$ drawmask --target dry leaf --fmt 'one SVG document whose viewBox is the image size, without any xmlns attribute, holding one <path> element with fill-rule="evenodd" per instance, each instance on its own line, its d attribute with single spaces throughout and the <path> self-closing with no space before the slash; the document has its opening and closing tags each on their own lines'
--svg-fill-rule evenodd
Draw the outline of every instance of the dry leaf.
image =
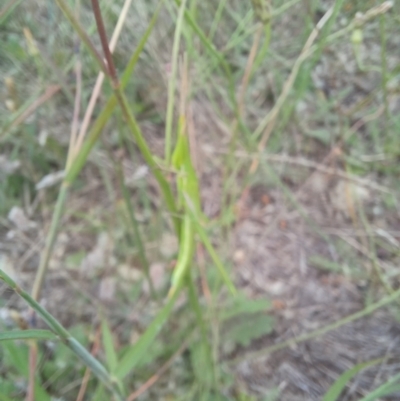
<svg viewBox="0 0 400 401">
<path fill-rule="evenodd" d="M 102 232 L 99 236 L 96 245 L 92 251 L 88 253 L 81 263 L 80 269 L 83 274 L 88 277 L 93 277 L 108 264 L 113 248 L 113 243 L 111 238 L 106 232 Z"/>
<path fill-rule="evenodd" d="M 98 291 L 98 296 L 101 301 L 109 303 L 111 302 L 115 299 L 116 285 L 116 279 L 113 277 L 104 277 L 100 282 L 99 290 Z"/>
<path fill-rule="evenodd" d="M 48 187 L 53 186 L 61 182 L 65 175 L 65 174 L 64 170 L 62 170 L 57 172 L 49 174 L 45 176 L 36 184 L 35 188 L 36 190 L 40 190 Z"/>
<path fill-rule="evenodd" d="M 26 217 L 24 212 L 20 207 L 14 206 L 10 211 L 8 215 L 8 219 L 16 226 L 18 230 L 23 231 L 27 231 L 31 229 L 37 228 L 37 224 Z"/>
</svg>

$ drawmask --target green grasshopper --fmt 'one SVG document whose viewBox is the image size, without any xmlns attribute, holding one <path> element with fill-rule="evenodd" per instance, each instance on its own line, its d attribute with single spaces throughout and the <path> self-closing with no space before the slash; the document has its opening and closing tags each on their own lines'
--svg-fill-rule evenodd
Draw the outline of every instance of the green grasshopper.
<svg viewBox="0 0 400 401">
<path fill-rule="evenodd" d="M 178 194 L 178 206 L 182 211 L 183 214 L 180 233 L 178 259 L 171 280 L 171 285 L 168 296 L 171 297 L 182 284 L 192 261 L 195 249 L 195 234 L 197 233 L 204 244 L 220 273 L 224 282 L 233 294 L 236 292 L 235 288 L 222 264 L 210 242 L 206 233 L 200 222 L 206 220 L 202 212 L 199 185 L 197 174 L 192 162 L 188 137 L 186 131 L 186 121 L 185 116 L 181 114 L 178 124 L 178 137 L 176 146 L 172 156 L 172 165 L 176 173 L 176 182 Z"/>
<path fill-rule="evenodd" d="M 177 174 L 176 181 L 178 196 L 178 207 L 182 210 L 183 214 L 180 233 L 179 245 L 179 252 L 176 266 L 172 275 L 169 297 L 171 297 L 174 293 L 182 284 L 193 257 L 195 246 L 195 226 L 190 214 L 194 213 L 197 219 L 201 213 L 201 206 L 199 184 L 196 172 L 191 159 L 188 137 L 186 133 L 186 121 L 185 116 L 180 115 L 178 125 L 178 137 L 176 146 L 172 156 L 172 165 Z M 191 208 L 192 213 L 187 209 Z"/>
<path fill-rule="evenodd" d="M 233 294 L 236 292 L 235 288 L 210 242 L 201 222 L 205 221 L 206 219 L 201 210 L 201 202 L 198 177 L 192 162 L 189 140 L 187 133 L 186 114 L 187 95 L 188 91 L 187 60 L 185 57 L 183 68 L 183 74 L 181 84 L 181 93 L 179 117 L 177 131 L 177 140 L 175 148 L 172 155 L 172 166 L 176 174 L 176 185 L 178 197 L 178 208 L 182 214 L 182 218 L 179 233 L 179 249 L 177 263 L 173 272 L 171 280 L 171 285 L 168 296 L 170 299 L 181 287 L 186 277 L 195 252 L 195 234 L 197 233 L 217 267 L 225 283 Z"/>
</svg>

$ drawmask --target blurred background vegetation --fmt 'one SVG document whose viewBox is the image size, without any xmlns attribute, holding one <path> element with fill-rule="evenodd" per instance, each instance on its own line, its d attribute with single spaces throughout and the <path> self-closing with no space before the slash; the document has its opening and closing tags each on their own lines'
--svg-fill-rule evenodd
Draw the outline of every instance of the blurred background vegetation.
<svg viewBox="0 0 400 401">
<path fill-rule="evenodd" d="M 190 139 L 190 157 L 199 178 L 205 235 L 239 292 L 232 297 L 218 273 L 218 264 L 199 237 L 191 267 L 199 311 L 183 293 L 164 315 L 171 275 L 180 251 L 172 219 L 158 184 L 130 132 L 125 116 L 119 107 L 107 116 L 76 179 L 72 179 L 38 301 L 88 350 L 106 366 L 128 400 L 393 400 L 400 399 L 399 353 L 400 167 L 400 3 L 376 0 L 230 0 L 144 1 L 102 0 L 100 4 L 109 39 L 119 19 L 122 27 L 113 57 L 119 77 L 136 51 L 138 61 L 125 87 L 126 98 L 163 176 L 172 184 L 175 176 L 167 160 L 166 138 L 176 144 L 183 71 L 180 62 L 185 53 L 188 60 L 187 128 Z M 98 65 L 54 0 L 2 0 L 0 14 L 0 268 L 30 293 L 41 264 L 65 173 L 76 164 L 71 138 L 81 127 L 99 71 Z M 36 364 L 28 363 L 33 347 L 31 340 L 0 341 L 0 400 L 107 400 L 111 397 L 87 367 L 57 340 L 38 341 Z M 5 285 L 0 286 L 0 334 L 19 329 L 47 327 L 39 318 L 36 323 L 25 304 Z M 86 0 L 67 0 L 68 4 L 101 55 L 101 48 L 91 4 Z M 89 121 L 89 136 L 114 90 L 106 79 Z M 155 339 L 148 335 L 151 323 L 164 316 Z M 141 338 L 147 344 L 135 348 Z M 28 392 L 34 380 L 34 395 Z"/>
</svg>

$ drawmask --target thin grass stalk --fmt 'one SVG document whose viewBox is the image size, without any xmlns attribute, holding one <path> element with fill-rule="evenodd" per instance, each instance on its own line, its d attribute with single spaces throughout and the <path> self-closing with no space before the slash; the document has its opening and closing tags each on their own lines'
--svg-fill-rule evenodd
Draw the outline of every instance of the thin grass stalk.
<svg viewBox="0 0 400 401">
<path fill-rule="evenodd" d="M 48 232 L 45 248 L 35 280 L 32 294 L 34 299 L 38 299 L 43 281 L 54 245 L 60 220 L 63 213 L 69 186 L 73 183 L 77 176 L 84 166 L 90 152 L 96 143 L 103 128 L 111 116 L 117 104 L 115 94 L 110 98 L 89 132 L 86 140 L 83 144 L 81 149 L 68 169 L 59 193 L 55 209 L 53 215 L 49 233 Z M 132 56 L 128 64 L 122 77 L 121 83 L 122 87 L 126 86 L 147 40 L 153 28 L 158 17 L 161 3 L 160 3 L 154 14 L 152 19 L 136 50 Z"/>
<path fill-rule="evenodd" d="M 236 115 L 238 114 L 236 98 L 235 93 L 235 84 L 233 76 L 230 68 L 228 64 L 222 55 L 218 51 L 215 47 L 213 43 L 207 38 L 207 36 L 198 25 L 192 17 L 189 10 L 185 9 L 185 18 L 187 22 L 192 28 L 198 36 L 201 41 L 208 51 L 214 55 L 217 59 L 219 63 L 222 67 L 222 69 L 228 81 L 228 90 L 232 107 Z M 179 7 L 181 4 L 181 0 L 174 0 Z"/>
<path fill-rule="evenodd" d="M 39 298 L 42 285 L 57 235 L 58 230 L 58 226 L 60 222 L 67 196 L 68 188 L 83 167 L 90 151 L 96 142 L 103 127 L 110 117 L 117 102 L 114 96 L 109 101 L 96 121 L 87 141 L 84 144 L 75 161 L 72 165 L 71 169 L 67 167 L 67 174 L 61 187 L 57 201 L 55 210 L 53 214 L 50 230 L 47 236 L 46 244 L 35 280 L 32 293 L 35 300 Z M 160 7 L 159 5 L 144 35 L 130 61 L 123 76 L 123 85 L 126 85 L 142 50 L 153 28 L 159 12 Z M 71 12 L 68 14 L 74 16 Z"/>
<path fill-rule="evenodd" d="M 108 76 L 112 84 L 116 101 L 120 106 L 129 128 L 136 141 L 138 147 L 147 164 L 148 164 L 160 186 L 167 207 L 172 216 L 173 223 L 176 231 L 179 236 L 180 227 L 174 198 L 169 184 L 155 161 L 136 120 L 131 112 L 117 76 L 115 67 L 109 47 L 100 8 L 97 0 L 92 0 L 92 5 L 105 57 L 109 68 L 106 72 L 106 76 Z M 88 37 L 85 33 L 81 31 L 78 23 L 69 9 L 64 0 L 57 0 L 57 4 L 62 5 L 62 10 L 68 10 L 64 13 L 85 44 L 87 44 L 83 39 Z M 92 147 L 86 147 L 85 153 L 89 151 Z M 112 111 L 113 107 L 110 107 L 110 116 Z M 86 158 L 80 158 L 79 163 L 82 159 L 86 160 Z M 80 171 L 80 165 L 76 168 Z M 74 169 L 74 174 L 76 173 L 76 169 Z"/>
<path fill-rule="evenodd" d="M 188 290 L 189 297 L 189 301 L 194 312 L 196 317 L 197 323 L 200 329 L 202 342 L 207 355 L 208 362 L 213 369 L 213 376 L 214 380 L 216 379 L 215 374 L 215 369 L 213 364 L 212 351 L 208 341 L 207 330 L 201 307 L 199 302 L 198 297 L 194 283 L 192 273 L 190 268 L 186 278 L 186 283 Z"/>
<path fill-rule="evenodd" d="M 286 348 L 325 334 L 331 331 L 339 328 L 347 324 L 364 317 L 372 313 L 376 310 L 393 302 L 400 297 L 400 288 L 399 290 L 375 303 L 369 305 L 362 310 L 321 328 L 288 340 L 265 348 L 260 350 L 248 353 L 244 357 L 240 356 L 229 361 L 230 366 L 231 365 L 245 361 L 252 361 Z"/>
<path fill-rule="evenodd" d="M 227 0 L 221 0 L 218 5 L 218 7 L 215 13 L 215 16 L 212 22 L 210 30 L 208 35 L 208 39 L 211 41 L 213 40 L 222 16 Z"/>
<path fill-rule="evenodd" d="M 179 237 L 180 232 L 180 223 L 174 197 L 170 186 L 163 173 L 155 161 L 149 148 L 141 132 L 140 128 L 129 107 L 128 103 L 124 94 L 120 88 L 116 88 L 115 93 L 116 96 L 126 120 L 131 133 L 132 134 L 141 153 L 146 162 L 152 171 L 161 189 L 167 208 L 171 214 L 175 230 Z"/>
<path fill-rule="evenodd" d="M 152 295 L 153 299 L 158 299 L 150 274 L 150 269 L 148 260 L 146 254 L 145 250 L 136 218 L 134 212 L 133 205 L 131 201 L 129 192 L 124 180 L 123 170 L 121 164 L 122 163 L 118 163 L 116 169 L 119 182 L 127 210 L 130 223 L 130 227 L 132 228 L 134 240 L 138 248 L 139 258 L 143 268 L 145 276 L 148 282 L 151 295 Z"/>
<path fill-rule="evenodd" d="M 86 366 L 88 366 L 97 377 L 113 394 L 118 400 L 124 400 L 118 389 L 113 378 L 110 375 L 103 365 L 95 358 L 73 337 L 69 333 L 59 322 L 32 297 L 12 280 L 4 271 L 0 269 L 0 280 L 4 281 L 12 290 L 25 300 L 28 305 L 40 316 L 49 327 L 60 339 L 65 345 L 69 347 Z"/>
<path fill-rule="evenodd" d="M 372 229 L 370 225 L 367 217 L 362 203 L 358 200 L 357 204 L 357 208 L 360 219 L 364 227 L 365 232 L 368 234 L 368 238 L 365 239 L 367 243 L 364 246 L 369 254 L 373 268 L 377 277 L 382 284 L 388 294 L 393 294 L 394 290 L 391 285 L 390 282 L 384 274 L 384 272 L 379 262 L 377 255 L 374 236 L 371 235 Z"/>
<path fill-rule="evenodd" d="M 26 401 L 34 401 L 35 385 L 35 377 L 37 361 L 38 349 L 37 342 L 32 340 L 28 341 L 29 347 L 28 373 L 28 383 L 26 395 Z"/>
<path fill-rule="evenodd" d="M 84 401 L 84 399 L 87 388 L 91 374 L 91 370 L 87 367 L 86 367 L 84 375 L 81 384 L 76 400 L 77 401 Z M 100 327 L 99 327 L 96 333 L 91 352 L 91 354 L 95 357 L 98 352 L 100 348 L 100 342 L 101 332 Z"/>
<path fill-rule="evenodd" d="M 116 96 L 113 94 L 109 99 L 103 109 L 100 113 L 98 118 L 96 119 L 83 144 L 73 163 L 66 173 L 65 181 L 71 185 L 85 164 L 88 156 L 93 147 L 96 143 L 101 132 L 107 122 L 111 116 L 117 104 Z M 143 36 L 129 62 L 121 78 L 121 89 L 125 88 L 128 83 L 142 51 L 153 29 L 158 17 L 162 2 L 160 2 Z"/>
<path fill-rule="evenodd" d="M 51 255 L 55 242 L 57 235 L 58 229 L 63 212 L 67 196 L 69 185 L 64 182 L 61 186 L 58 196 L 56 206 L 53 214 L 49 231 L 46 240 L 45 248 L 40 260 L 40 264 L 37 272 L 35 278 L 32 290 L 32 295 L 33 299 L 38 300 L 40 296 L 41 289 Z"/>
<path fill-rule="evenodd" d="M 87 47 L 90 52 L 97 62 L 101 70 L 107 75 L 108 73 L 108 69 L 102 58 L 89 37 L 81 25 L 71 9 L 69 8 L 64 0 L 55 0 L 57 4 L 64 14 L 69 21 L 70 21 L 78 35 L 82 41 Z"/>
<path fill-rule="evenodd" d="M 77 140 L 75 143 L 73 155 L 75 156 L 79 151 L 81 147 L 90 122 L 91 117 L 98 97 L 105 77 L 105 73 L 101 72 L 97 75 L 97 79 L 92 92 L 79 132 Z M 116 25 L 112 36 L 110 42 L 110 47 L 112 53 L 114 51 L 120 34 L 128 13 L 129 8 L 133 0 L 126 0 L 121 11 Z"/>
<path fill-rule="evenodd" d="M 176 79 L 178 62 L 178 55 L 179 51 L 181 34 L 182 30 L 184 13 L 186 6 L 186 0 L 183 0 L 179 8 L 179 12 L 177 21 L 175 31 L 172 54 L 172 66 L 168 84 L 168 93 L 167 112 L 166 116 L 165 139 L 165 161 L 168 168 L 170 166 L 172 149 L 172 137 L 173 119 L 173 115 L 175 100 Z"/>
<path fill-rule="evenodd" d="M 387 47 L 385 19 L 385 14 L 381 14 L 379 18 L 379 27 L 381 43 L 381 82 L 383 94 L 385 118 L 383 123 L 387 123 L 389 121 L 390 115 L 388 97 L 388 90 L 387 86 L 388 80 L 387 57 Z"/>
</svg>

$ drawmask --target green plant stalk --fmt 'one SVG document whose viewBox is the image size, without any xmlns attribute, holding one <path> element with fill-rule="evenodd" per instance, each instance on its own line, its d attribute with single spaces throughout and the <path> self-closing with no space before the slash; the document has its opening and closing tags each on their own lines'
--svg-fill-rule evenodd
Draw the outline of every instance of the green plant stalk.
<svg viewBox="0 0 400 401">
<path fill-rule="evenodd" d="M 96 143 L 101 132 L 111 116 L 117 104 L 117 100 L 114 94 L 109 99 L 97 118 L 88 134 L 86 139 L 71 166 L 66 173 L 65 182 L 72 184 L 85 164 L 90 152 Z M 148 26 L 135 51 L 130 59 L 121 79 L 121 89 L 125 88 L 128 83 L 141 54 L 158 18 L 161 7 L 162 0 L 158 5 L 152 18 Z"/>
<path fill-rule="evenodd" d="M 185 9 L 185 18 L 189 24 L 198 36 L 201 41 L 208 51 L 215 56 L 222 68 L 228 81 L 228 90 L 230 97 L 231 105 L 236 115 L 238 114 L 238 110 L 235 93 L 235 84 L 231 70 L 228 64 L 222 55 L 218 51 L 215 47 L 213 43 L 208 39 L 206 35 L 194 20 L 191 15 L 189 10 Z M 182 0 L 175 0 L 176 4 L 180 6 Z"/>
<path fill-rule="evenodd" d="M 92 56 L 94 57 L 98 64 L 104 74 L 108 75 L 108 69 L 102 58 L 89 37 L 81 25 L 71 9 L 69 8 L 64 0 L 55 0 L 57 4 L 66 17 L 71 23 L 78 35 L 82 41 L 87 47 Z"/>
<path fill-rule="evenodd" d="M 143 136 L 139 126 L 130 109 L 126 98 L 120 87 L 115 87 L 115 95 L 121 108 L 129 128 L 144 159 L 152 171 L 158 183 L 163 194 L 164 200 L 168 209 L 171 214 L 176 233 L 179 237 L 180 229 L 180 224 L 177 210 L 174 197 L 170 186 L 161 170 L 155 161 L 149 148 Z"/>
<path fill-rule="evenodd" d="M 64 208 L 67 196 L 69 186 L 67 182 L 63 182 L 60 189 L 55 209 L 52 218 L 50 227 L 49 232 L 46 238 L 45 248 L 41 257 L 39 267 L 37 272 L 35 278 L 32 290 L 32 295 L 33 299 L 38 300 L 40 296 L 40 293 L 49 262 L 55 242 L 57 236 L 58 228 Z"/>
<path fill-rule="evenodd" d="M 264 41 L 262 46 L 258 53 L 253 66 L 252 71 L 256 71 L 264 60 L 268 52 L 271 39 L 271 20 L 269 20 L 264 26 Z"/>
<path fill-rule="evenodd" d="M 215 367 L 213 363 L 212 352 L 211 348 L 209 344 L 206 325 L 198 298 L 192 275 L 190 268 L 186 276 L 186 285 L 188 288 L 189 300 L 196 317 L 197 323 L 200 329 L 202 341 L 206 351 L 209 365 L 213 368 L 213 376 L 216 384 L 216 372 Z"/>
<path fill-rule="evenodd" d="M 134 240 L 138 248 L 139 257 L 144 271 L 145 276 L 149 284 L 150 291 L 153 298 L 157 300 L 157 295 L 150 275 L 150 271 L 149 264 L 147 259 L 145 250 L 141 236 L 136 218 L 134 212 L 132 203 L 130 197 L 129 192 L 124 181 L 123 171 L 120 162 L 117 165 L 117 173 L 126 207 L 128 212 L 129 219 L 133 232 Z"/>
<path fill-rule="evenodd" d="M 377 277 L 383 286 L 386 290 L 388 294 L 393 294 L 394 290 L 385 276 L 379 264 L 376 251 L 375 241 L 373 235 L 368 235 L 368 239 L 370 252 L 370 256 L 372 261 L 373 268 Z M 360 218 L 366 232 L 370 234 L 372 230 L 367 218 L 364 208 L 361 202 L 359 200 L 357 203 L 357 209 L 359 213 Z M 347 167 L 347 171 L 351 172 Z"/>
<path fill-rule="evenodd" d="M 69 333 L 59 322 L 32 297 L 12 280 L 5 272 L 0 269 L 0 280 L 4 281 L 10 288 L 26 301 L 26 302 L 45 322 L 49 327 L 60 339 L 66 346 L 70 348 L 85 365 L 88 366 L 97 377 L 105 386 L 117 399 L 122 401 L 123 398 L 115 384 L 113 379 L 101 363 L 95 358 L 73 337 Z"/>
<path fill-rule="evenodd" d="M 400 297 L 400 289 L 388 296 L 375 303 L 369 305 L 362 310 L 321 328 L 277 344 L 267 347 L 258 351 L 247 353 L 244 357 L 242 356 L 232 359 L 228 364 L 233 364 L 241 362 L 244 360 L 250 361 L 270 354 L 288 347 L 328 333 L 328 332 L 339 328 L 346 324 L 347 324 L 366 316 L 370 314 L 376 310 L 393 302 Z"/>
<path fill-rule="evenodd" d="M 227 0 L 221 0 L 215 13 L 215 16 L 211 25 L 211 27 L 208 36 L 208 38 L 211 42 L 213 39 L 221 19 Z"/>
<path fill-rule="evenodd" d="M 386 34 L 385 19 L 385 15 L 381 14 L 379 18 L 379 26 L 381 42 L 381 73 L 382 87 L 384 102 L 384 110 L 386 119 L 384 119 L 384 122 L 388 122 L 390 115 L 388 99 L 388 90 L 387 86 L 388 82 L 387 56 L 387 47 Z"/>
<path fill-rule="evenodd" d="M 230 279 L 228 274 L 210 241 L 205 230 L 198 221 L 192 210 L 188 209 L 190 216 L 193 221 L 195 225 L 195 231 L 199 236 L 206 249 L 212 260 L 216 266 L 221 276 L 224 283 L 228 288 L 232 295 L 236 295 L 237 291 L 234 285 Z"/>
<path fill-rule="evenodd" d="M 186 0 L 183 0 L 179 8 L 179 12 L 175 30 L 173 45 L 172 56 L 172 62 L 171 73 L 168 84 L 168 96 L 165 133 L 165 161 L 168 168 L 171 161 L 172 139 L 173 117 L 175 98 L 176 80 L 177 76 L 178 58 L 182 28 L 183 24 L 183 18 L 186 5 Z"/>
</svg>

